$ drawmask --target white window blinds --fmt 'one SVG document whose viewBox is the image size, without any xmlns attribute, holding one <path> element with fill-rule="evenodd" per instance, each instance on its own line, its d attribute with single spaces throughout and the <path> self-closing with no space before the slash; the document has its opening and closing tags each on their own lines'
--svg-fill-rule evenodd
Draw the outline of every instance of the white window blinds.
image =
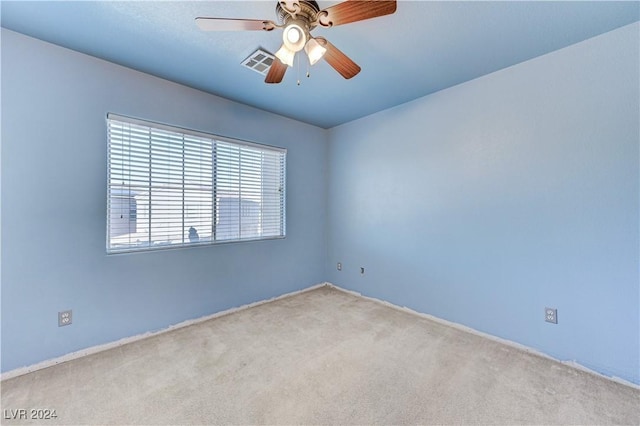
<svg viewBox="0 0 640 426">
<path fill-rule="evenodd" d="M 225 242 L 285 237 L 285 176 L 286 150 L 278 148 L 250 143 L 109 114 L 107 118 L 108 130 L 108 184 L 107 253 Z"/>
</svg>

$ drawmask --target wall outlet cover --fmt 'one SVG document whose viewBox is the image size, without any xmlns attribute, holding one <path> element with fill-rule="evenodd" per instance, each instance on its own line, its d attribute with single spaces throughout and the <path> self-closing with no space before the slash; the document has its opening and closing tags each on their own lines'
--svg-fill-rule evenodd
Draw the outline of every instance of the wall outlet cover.
<svg viewBox="0 0 640 426">
<path fill-rule="evenodd" d="M 545 307 L 545 321 L 551 323 L 556 324 L 558 323 L 557 318 L 557 309 L 555 308 L 551 308 Z"/>
<path fill-rule="evenodd" d="M 58 325 L 59 327 L 66 326 L 72 324 L 72 310 L 66 310 L 68 311 L 64 311 L 58 312 Z"/>
</svg>

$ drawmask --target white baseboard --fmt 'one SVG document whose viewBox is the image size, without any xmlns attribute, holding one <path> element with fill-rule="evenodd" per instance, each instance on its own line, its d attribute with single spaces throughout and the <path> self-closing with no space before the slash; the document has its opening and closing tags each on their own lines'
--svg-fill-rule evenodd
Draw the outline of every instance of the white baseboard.
<svg viewBox="0 0 640 426">
<path fill-rule="evenodd" d="M 640 385 L 634 383 L 618 377 L 605 375 L 582 365 L 573 360 L 560 360 L 555 358 L 540 351 L 516 342 L 498 337 L 490 334 L 479 331 L 464 325 L 439 318 L 432 315 L 419 312 L 406 307 L 401 307 L 385 301 L 371 297 L 365 296 L 358 292 L 342 288 L 326 281 L 324 285 L 355 296 L 360 297 L 378 304 L 408 313 L 472 334 L 512 347 L 533 355 L 538 356 L 599 377 L 640 390 Z"/>
<path fill-rule="evenodd" d="M 2 381 L 59 364 L 83 357 L 101 352 L 127 344 L 189 326 L 244 310 L 281 299 L 290 297 L 319 288 L 330 284 L 325 282 L 303 289 L 281 295 L 276 297 L 232 308 L 199 318 L 188 320 L 182 322 L 157 331 L 144 333 L 128 337 L 115 341 L 91 347 L 70 353 L 31 365 L 7 371 L 0 375 L 0 381 Z"/>
<path fill-rule="evenodd" d="M 461 324 L 442 319 L 429 314 L 421 313 L 406 307 L 402 307 L 376 298 L 365 296 L 358 292 L 342 288 L 328 282 L 324 282 L 306 288 L 268 299 L 240 306 L 202 317 L 185 321 L 154 332 L 149 332 L 125 338 L 115 341 L 91 347 L 38 363 L 8 371 L 0 375 L 0 381 L 20 376 L 35 371 L 121 346 L 127 344 L 213 319 L 261 305 L 307 292 L 326 286 L 373 302 L 385 306 L 411 314 L 469 333 L 501 343 L 533 355 L 545 358 L 553 361 L 635 389 L 640 389 L 640 385 L 620 378 L 605 375 L 584 366 L 573 360 L 559 360 L 537 350 L 521 344 L 470 328 Z"/>
</svg>

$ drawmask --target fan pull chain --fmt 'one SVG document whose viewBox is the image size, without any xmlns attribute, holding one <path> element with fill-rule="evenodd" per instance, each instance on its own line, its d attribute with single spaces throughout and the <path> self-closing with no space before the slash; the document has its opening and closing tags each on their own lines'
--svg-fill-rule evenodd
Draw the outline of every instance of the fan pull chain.
<svg viewBox="0 0 640 426">
<path fill-rule="evenodd" d="M 300 80 L 300 61 L 299 59 L 300 55 L 296 55 L 297 69 L 297 84 L 299 87 L 301 83 Z"/>
<path fill-rule="evenodd" d="M 310 76 L 310 65 L 309 61 L 306 61 L 307 65 L 307 70 L 306 77 L 309 78 Z"/>
</svg>

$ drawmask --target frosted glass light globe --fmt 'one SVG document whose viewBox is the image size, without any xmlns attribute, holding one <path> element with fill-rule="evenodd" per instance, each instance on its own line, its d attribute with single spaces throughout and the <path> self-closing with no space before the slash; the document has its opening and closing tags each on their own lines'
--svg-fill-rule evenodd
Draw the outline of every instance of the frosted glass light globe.
<svg viewBox="0 0 640 426">
<path fill-rule="evenodd" d="M 293 52 L 297 52 L 303 49 L 307 41 L 305 31 L 301 25 L 295 22 L 294 22 L 287 25 L 283 32 L 283 43 L 289 50 Z"/>
<path fill-rule="evenodd" d="M 287 32 L 287 37 L 289 42 L 293 44 L 297 43 L 301 36 L 300 32 L 299 32 L 298 28 L 294 27 L 290 27 Z"/>
</svg>

